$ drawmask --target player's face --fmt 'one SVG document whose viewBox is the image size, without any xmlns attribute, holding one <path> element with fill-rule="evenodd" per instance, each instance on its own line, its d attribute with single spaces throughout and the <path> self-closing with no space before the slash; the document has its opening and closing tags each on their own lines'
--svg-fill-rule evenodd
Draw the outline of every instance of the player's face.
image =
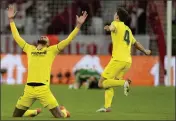
<svg viewBox="0 0 176 121">
<path fill-rule="evenodd" d="M 49 43 L 49 40 L 47 36 L 41 36 L 37 43 L 43 45 L 47 45 L 48 47 Z"/>
</svg>

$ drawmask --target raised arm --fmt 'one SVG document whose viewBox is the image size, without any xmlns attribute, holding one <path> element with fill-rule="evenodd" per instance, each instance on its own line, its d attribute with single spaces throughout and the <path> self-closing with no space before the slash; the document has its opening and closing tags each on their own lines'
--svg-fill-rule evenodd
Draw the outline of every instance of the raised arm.
<svg viewBox="0 0 176 121">
<path fill-rule="evenodd" d="M 59 51 L 63 50 L 66 46 L 70 44 L 70 43 L 75 37 L 78 33 L 82 25 L 85 21 L 88 15 L 86 11 L 82 12 L 82 14 L 80 17 L 76 16 L 77 22 L 77 24 L 75 28 L 67 38 L 59 43 L 57 46 Z"/>
<path fill-rule="evenodd" d="M 25 48 L 24 47 L 26 43 L 25 40 L 23 40 L 20 36 L 15 24 L 14 19 L 15 16 L 17 12 L 16 10 L 15 12 L 14 5 L 9 5 L 8 10 L 7 12 L 10 23 L 10 27 L 12 32 L 12 35 L 14 39 L 18 44 L 21 48 Z"/>
</svg>

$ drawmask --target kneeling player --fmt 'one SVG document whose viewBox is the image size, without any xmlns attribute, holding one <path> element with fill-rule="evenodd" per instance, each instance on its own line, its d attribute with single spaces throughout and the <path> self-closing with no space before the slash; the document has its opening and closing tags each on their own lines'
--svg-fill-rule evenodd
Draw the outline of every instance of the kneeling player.
<svg viewBox="0 0 176 121">
<path fill-rule="evenodd" d="M 87 11 L 83 12 L 83 15 L 79 17 L 77 15 L 77 23 L 76 27 L 68 37 L 68 38 L 62 41 L 58 44 L 57 45 L 49 46 L 49 40 L 46 36 L 42 36 L 38 41 L 38 42 L 37 46 L 31 45 L 26 42 L 20 36 L 14 22 L 14 18 L 16 13 L 14 9 L 14 6 L 10 5 L 8 9 L 8 16 L 12 33 L 14 39 L 27 55 L 28 59 L 28 71 L 27 84 L 25 85 L 24 94 L 19 98 L 14 111 L 13 116 L 14 117 L 21 117 L 25 115 L 31 116 L 34 111 L 36 116 L 38 114 L 37 110 L 28 110 L 31 106 L 36 100 L 39 100 L 43 106 L 48 108 L 50 110 L 54 117 L 58 118 L 61 117 L 65 117 L 65 113 L 62 113 L 62 110 L 59 105 L 56 99 L 50 90 L 50 76 L 51 66 L 54 59 L 56 55 L 62 51 L 74 38 L 76 36 L 80 29 L 82 24 L 83 24 L 87 17 Z"/>
</svg>

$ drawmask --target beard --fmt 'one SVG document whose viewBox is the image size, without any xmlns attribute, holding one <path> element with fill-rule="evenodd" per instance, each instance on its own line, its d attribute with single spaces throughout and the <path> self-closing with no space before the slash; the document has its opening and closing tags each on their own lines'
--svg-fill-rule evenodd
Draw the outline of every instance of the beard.
<svg viewBox="0 0 176 121">
<path fill-rule="evenodd" d="M 47 43 L 47 41 L 43 40 L 38 40 L 37 43 L 38 44 L 46 45 Z"/>
</svg>

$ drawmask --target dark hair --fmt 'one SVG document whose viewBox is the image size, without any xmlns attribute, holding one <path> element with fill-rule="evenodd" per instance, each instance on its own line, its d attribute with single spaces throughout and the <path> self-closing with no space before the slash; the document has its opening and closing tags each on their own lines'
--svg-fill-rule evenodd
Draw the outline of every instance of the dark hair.
<svg viewBox="0 0 176 121">
<path fill-rule="evenodd" d="M 125 22 L 128 20 L 129 16 L 128 12 L 123 8 L 121 8 L 121 7 L 117 9 L 117 14 L 119 17 L 120 21 Z"/>
</svg>

